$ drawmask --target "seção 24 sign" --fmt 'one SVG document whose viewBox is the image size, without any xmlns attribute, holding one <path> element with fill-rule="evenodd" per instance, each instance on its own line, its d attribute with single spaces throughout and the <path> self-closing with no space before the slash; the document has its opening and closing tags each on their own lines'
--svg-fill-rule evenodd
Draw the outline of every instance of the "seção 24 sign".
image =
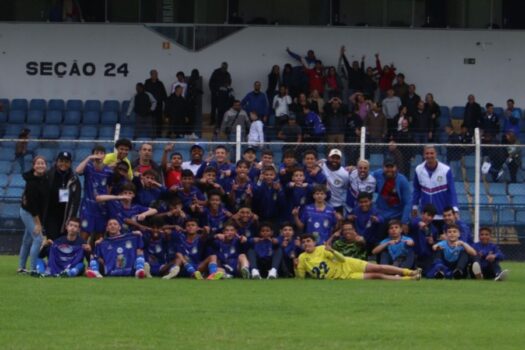
<svg viewBox="0 0 525 350">
<path fill-rule="evenodd" d="M 96 64 L 92 62 L 78 63 L 76 60 L 71 63 L 67 63 L 63 61 L 54 62 L 48 61 L 31 61 L 26 63 L 26 74 L 32 76 L 51 76 L 62 77 L 69 76 L 82 77 L 80 76 L 91 77 L 102 73 L 104 77 L 114 77 L 121 76 L 125 77 L 129 74 L 128 67 L 128 63 L 123 63 L 119 64 L 113 63 L 106 63 L 99 69 Z"/>
</svg>

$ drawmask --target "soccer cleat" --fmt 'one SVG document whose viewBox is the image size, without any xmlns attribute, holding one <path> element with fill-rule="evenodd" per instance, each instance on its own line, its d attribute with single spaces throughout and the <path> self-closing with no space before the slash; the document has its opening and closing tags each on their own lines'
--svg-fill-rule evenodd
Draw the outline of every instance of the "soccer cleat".
<svg viewBox="0 0 525 350">
<path fill-rule="evenodd" d="M 415 270 L 416 272 L 415 276 L 414 274 L 414 279 L 419 281 L 420 280 L 421 280 L 423 272 L 423 269 L 422 268 L 418 268 Z"/>
<path fill-rule="evenodd" d="M 262 279 L 262 278 L 258 269 L 252 269 L 251 276 L 252 279 L 258 279 L 258 280 Z"/>
<path fill-rule="evenodd" d="M 494 281 L 504 281 L 506 280 L 508 276 L 509 270 L 506 269 L 502 271 L 495 277 Z"/>
<path fill-rule="evenodd" d="M 87 269 L 85 275 L 89 278 L 103 278 L 99 271 L 94 271 L 96 270 Z"/>
<path fill-rule="evenodd" d="M 144 270 L 146 278 L 152 278 L 151 272 L 151 268 L 150 264 L 146 262 L 144 265 Z"/>
<path fill-rule="evenodd" d="M 479 263 L 477 261 L 472 264 L 472 271 L 476 279 L 483 279 L 483 276 L 481 267 Z"/>
<path fill-rule="evenodd" d="M 146 277 L 146 273 L 144 269 L 140 269 L 135 272 L 135 277 L 139 279 L 144 279 Z"/>
<path fill-rule="evenodd" d="M 171 269 L 170 270 L 168 274 L 162 277 L 163 279 L 167 279 L 166 280 L 175 278 L 179 273 L 180 271 L 180 267 L 178 266 L 176 266 Z"/>
<path fill-rule="evenodd" d="M 249 279 L 250 277 L 250 273 L 248 268 L 246 267 L 242 267 L 241 270 L 241 275 L 243 279 Z"/>
<path fill-rule="evenodd" d="M 268 273 L 267 279 L 277 279 L 277 270 L 274 268 L 272 268 Z"/>
<path fill-rule="evenodd" d="M 221 271 L 217 271 L 217 272 L 210 274 L 207 278 L 207 280 L 220 280 L 224 275 L 225 274 Z"/>
<path fill-rule="evenodd" d="M 24 275 L 28 274 L 28 271 L 24 268 L 21 268 L 17 269 L 17 274 L 20 275 Z"/>
<path fill-rule="evenodd" d="M 69 276 L 69 269 L 65 269 L 67 270 L 63 270 L 60 274 L 59 273 L 57 277 L 64 278 L 68 278 Z"/>
<path fill-rule="evenodd" d="M 200 271 L 195 271 L 193 275 L 193 277 L 197 280 L 203 280 L 203 277 Z"/>
<path fill-rule="evenodd" d="M 462 279 L 463 277 L 463 272 L 461 270 L 457 269 L 456 268 L 453 272 L 453 278 L 456 279 Z"/>
<path fill-rule="evenodd" d="M 444 279 L 445 277 L 445 275 L 443 271 L 440 270 L 438 271 L 434 274 L 434 278 L 437 279 Z"/>
</svg>

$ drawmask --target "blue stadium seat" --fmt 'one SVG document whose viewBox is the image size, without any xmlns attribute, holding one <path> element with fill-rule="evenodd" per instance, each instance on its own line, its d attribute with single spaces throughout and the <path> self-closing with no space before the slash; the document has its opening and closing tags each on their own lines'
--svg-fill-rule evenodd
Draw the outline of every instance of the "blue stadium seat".
<svg viewBox="0 0 525 350">
<path fill-rule="evenodd" d="M 9 113 L 8 118 L 8 122 L 14 124 L 21 124 L 25 123 L 26 116 L 26 112 L 22 110 L 11 110 Z"/>
<path fill-rule="evenodd" d="M 95 126 L 83 126 L 80 130 L 80 139 L 94 139 L 97 137 L 98 133 L 97 127 Z"/>
<path fill-rule="evenodd" d="M 118 121 L 118 115 L 116 112 L 112 111 L 104 111 L 101 116 L 101 123 L 105 125 L 115 125 Z"/>
<path fill-rule="evenodd" d="M 480 211 L 479 216 L 480 225 L 487 225 L 491 226 L 495 224 L 495 214 L 492 208 L 482 207 L 480 207 Z"/>
<path fill-rule="evenodd" d="M 13 161 L 15 158 L 15 149 L 14 147 L 11 147 L 7 148 L 3 148 L 1 152 L 0 153 L 0 160 L 7 161 Z"/>
<path fill-rule="evenodd" d="M 64 124 L 71 125 L 79 125 L 81 122 L 82 116 L 80 111 L 77 111 L 69 110 L 65 112 L 64 120 Z"/>
<path fill-rule="evenodd" d="M 99 112 L 101 111 L 101 102 L 98 100 L 86 100 L 84 104 L 84 111 L 86 112 L 90 111 Z"/>
<path fill-rule="evenodd" d="M 2 207 L 2 217 L 5 219 L 18 219 L 20 216 L 20 205 L 17 203 L 5 203 Z"/>
<path fill-rule="evenodd" d="M 525 208 L 517 208 L 515 214 L 516 212 L 516 218 L 515 225 L 525 225 Z"/>
<path fill-rule="evenodd" d="M 28 103 L 27 99 L 14 99 L 11 101 L 10 110 L 18 110 L 27 111 L 28 107 Z"/>
<path fill-rule="evenodd" d="M 6 128 L 4 136 L 6 138 L 17 138 L 23 128 L 23 125 L 21 124 L 8 124 L 6 127 Z"/>
<path fill-rule="evenodd" d="M 77 148 L 74 154 L 74 160 L 77 162 L 79 162 L 83 160 L 88 156 L 91 154 L 91 148 L 89 147 L 84 147 L 88 145 L 85 145 L 83 144 Z"/>
<path fill-rule="evenodd" d="M 71 99 L 66 102 L 66 110 L 69 111 L 82 111 L 83 109 L 83 103 L 81 100 L 75 99 Z"/>
<path fill-rule="evenodd" d="M 525 194 L 519 194 L 517 195 L 513 195 L 511 199 L 513 204 L 519 206 L 525 206 Z"/>
<path fill-rule="evenodd" d="M 46 124 L 43 129 L 42 134 L 42 138 L 45 139 L 58 139 L 60 136 L 60 125 L 56 124 Z"/>
<path fill-rule="evenodd" d="M 492 204 L 499 205 L 508 205 L 509 203 L 509 197 L 505 195 L 496 195 L 492 196 Z"/>
<path fill-rule="evenodd" d="M 30 125 L 27 125 L 24 127 L 30 130 L 30 137 L 33 138 L 38 138 L 41 136 L 42 128 L 42 124 L 34 124 Z"/>
<path fill-rule="evenodd" d="M 372 169 L 376 169 L 382 167 L 383 161 L 383 154 L 373 153 L 371 154 L 370 155 L 370 168 Z"/>
<path fill-rule="evenodd" d="M 8 184 L 8 175 L 4 174 L 6 173 L 1 173 L 0 176 L 0 188 L 5 188 Z"/>
<path fill-rule="evenodd" d="M 469 204 L 468 197 L 466 194 L 459 194 L 457 195 L 458 199 L 458 204 L 461 205 L 465 205 Z"/>
<path fill-rule="evenodd" d="M 114 133 L 115 133 L 114 127 L 108 126 L 103 126 L 99 128 L 99 130 L 98 135 L 99 139 L 111 139 L 111 141 L 114 137 Z"/>
<path fill-rule="evenodd" d="M 447 119 L 451 118 L 450 117 L 450 111 L 448 107 L 446 106 L 440 106 L 440 111 L 441 113 L 440 118 Z"/>
<path fill-rule="evenodd" d="M 48 108 L 46 109 L 51 110 L 64 111 L 65 109 L 65 101 L 61 99 L 50 99 L 48 103 Z"/>
<path fill-rule="evenodd" d="M 10 176 L 12 177 L 11 178 L 9 182 L 9 187 L 18 187 L 22 188 L 25 187 L 25 181 L 22 176 L 22 174 L 14 174 Z"/>
<path fill-rule="evenodd" d="M 118 114 L 118 113 L 120 109 L 120 105 L 119 101 L 115 100 L 105 100 L 103 104 L 103 109 L 102 107 L 103 112 L 114 112 Z"/>
<path fill-rule="evenodd" d="M 5 112 L 0 112 L 0 123 L 6 123 L 8 119 L 7 117 L 7 113 Z"/>
<path fill-rule="evenodd" d="M 510 207 L 507 207 L 503 206 L 499 208 L 499 212 L 498 223 L 501 225 L 514 225 L 516 220 L 515 214 L 515 210 Z"/>
<path fill-rule="evenodd" d="M 9 174 L 12 170 L 12 161 L 2 160 L 0 160 L 0 174 Z M 1 183 L 0 186 L 1 187 L 2 187 Z M 2 152 L 4 151 L 3 149 Z"/>
<path fill-rule="evenodd" d="M 24 188 L 18 187 L 12 187 L 10 186 L 6 188 L 5 196 L 8 198 L 13 199 L 17 199 L 21 198 L 24 190 Z"/>
<path fill-rule="evenodd" d="M 42 111 L 46 110 L 47 106 L 47 104 L 45 100 L 43 99 L 32 99 L 30 102 L 29 106 L 29 110 L 37 110 Z"/>
<path fill-rule="evenodd" d="M 73 125 L 66 125 L 62 127 L 61 138 L 64 139 L 77 139 L 79 135 L 79 126 Z"/>
<path fill-rule="evenodd" d="M 523 185 L 523 184 L 516 183 L 512 183 L 508 185 L 508 192 L 511 196 L 520 195 L 525 195 L 525 188 Z"/>
<path fill-rule="evenodd" d="M 62 123 L 62 111 L 56 110 L 48 110 L 46 113 L 46 124 L 58 124 Z"/>
<path fill-rule="evenodd" d="M 500 107 L 494 107 L 494 113 L 501 118 L 503 116 L 504 112 L 504 108 Z"/>
<path fill-rule="evenodd" d="M 3 107 L 3 111 L 5 112 L 9 111 L 10 107 L 10 103 L 9 99 L 4 98 L 0 98 L 0 103 L 1 103 Z"/>
<path fill-rule="evenodd" d="M 122 101 L 121 106 L 121 108 L 120 113 L 123 114 L 127 114 L 128 108 L 129 108 L 130 100 L 124 100 L 126 101 Z"/>
<path fill-rule="evenodd" d="M 47 147 L 41 147 L 43 148 L 39 148 L 35 155 L 40 155 L 44 157 L 48 163 L 48 168 L 51 164 L 55 159 L 58 153 L 56 149 Z"/>
<path fill-rule="evenodd" d="M 490 186 L 488 186 L 489 193 L 492 195 L 507 195 L 507 184 L 503 183 L 491 183 Z"/>
<path fill-rule="evenodd" d="M 462 120 L 464 117 L 465 106 L 456 106 L 454 108 L 453 106 L 450 112 L 451 116 L 451 119 L 457 119 Z"/>
<path fill-rule="evenodd" d="M 462 221 L 468 224 L 471 224 L 472 222 L 472 216 L 470 210 L 469 210 L 465 208 L 460 208 L 460 212 L 459 214 Z"/>
<path fill-rule="evenodd" d="M 134 135 L 134 128 L 133 126 L 125 125 L 121 127 L 120 134 L 120 138 L 125 138 L 132 139 Z"/>
<path fill-rule="evenodd" d="M 465 166 L 468 167 L 474 167 L 475 165 L 475 155 L 466 155 L 465 157 L 464 155 Z"/>
<path fill-rule="evenodd" d="M 42 124 L 44 120 L 44 111 L 42 110 L 30 110 L 28 113 L 27 119 L 27 123 L 32 124 Z"/>
<path fill-rule="evenodd" d="M 83 119 L 82 123 L 86 125 L 86 124 L 90 125 L 99 124 L 100 118 L 100 113 L 95 111 L 86 111 L 85 113 L 84 111 Z"/>
<path fill-rule="evenodd" d="M 468 193 L 467 192 L 465 188 L 464 183 L 461 181 L 455 181 L 454 183 L 457 195 L 458 194 L 464 195 Z"/>
</svg>

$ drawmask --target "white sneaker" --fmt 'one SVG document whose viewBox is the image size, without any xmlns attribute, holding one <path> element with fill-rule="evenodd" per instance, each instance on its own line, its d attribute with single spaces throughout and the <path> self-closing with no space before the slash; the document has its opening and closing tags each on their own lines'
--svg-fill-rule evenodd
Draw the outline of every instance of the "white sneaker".
<svg viewBox="0 0 525 350">
<path fill-rule="evenodd" d="M 179 273 L 180 271 L 180 267 L 178 266 L 174 266 L 176 267 L 171 268 L 168 274 L 162 277 L 163 279 L 167 279 L 166 280 L 175 278 Z"/>
<path fill-rule="evenodd" d="M 483 279 L 483 276 L 481 267 L 479 263 L 477 261 L 472 264 L 472 271 L 475 276 L 476 279 Z"/>
<path fill-rule="evenodd" d="M 151 271 L 151 267 L 149 263 L 145 263 L 144 266 L 145 277 L 148 278 L 152 278 Z"/>
<path fill-rule="evenodd" d="M 200 138 L 194 133 L 193 133 L 187 137 L 189 138 L 187 139 L 196 140 Z"/>
<path fill-rule="evenodd" d="M 267 279 L 277 279 L 277 270 L 274 268 L 273 268 L 269 270 L 268 274 Z"/>
<path fill-rule="evenodd" d="M 502 271 L 495 277 L 494 281 L 504 281 L 506 280 L 508 276 L 509 270 L 506 269 Z"/>
<path fill-rule="evenodd" d="M 87 278 L 103 278 L 99 271 L 95 271 L 90 269 L 88 269 L 85 274 Z"/>
<path fill-rule="evenodd" d="M 251 278 L 254 279 L 259 279 L 260 281 L 261 277 L 260 273 L 258 269 L 252 269 L 251 274 Z"/>
<path fill-rule="evenodd" d="M 241 270 L 241 275 L 243 279 L 249 279 L 250 277 L 250 273 L 248 267 L 242 267 Z"/>
</svg>

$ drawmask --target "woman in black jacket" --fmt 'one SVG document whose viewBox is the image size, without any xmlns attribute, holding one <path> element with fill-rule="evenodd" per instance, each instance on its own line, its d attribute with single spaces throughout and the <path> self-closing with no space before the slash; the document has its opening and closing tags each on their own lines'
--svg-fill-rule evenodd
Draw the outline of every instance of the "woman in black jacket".
<svg viewBox="0 0 525 350">
<path fill-rule="evenodd" d="M 23 174 L 23 177 L 26 182 L 26 186 L 23 193 L 20 211 L 20 216 L 25 227 L 25 229 L 20 250 L 19 266 L 17 272 L 22 273 L 27 272 L 26 265 L 28 257 L 30 257 L 30 271 L 36 273 L 36 266 L 39 253 L 43 238 L 43 217 L 50 190 L 48 180 L 46 159 L 41 156 L 36 156 L 33 160 L 32 170 Z"/>
</svg>

